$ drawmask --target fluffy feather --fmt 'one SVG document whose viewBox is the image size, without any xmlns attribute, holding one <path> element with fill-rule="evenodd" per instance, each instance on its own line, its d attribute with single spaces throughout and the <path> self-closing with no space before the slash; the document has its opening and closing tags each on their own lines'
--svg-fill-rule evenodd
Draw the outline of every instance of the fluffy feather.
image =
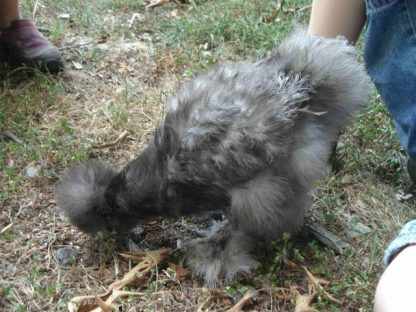
<svg viewBox="0 0 416 312">
<path fill-rule="evenodd" d="M 118 173 L 104 165 L 88 164 L 71 169 L 56 188 L 57 204 L 80 229 L 89 232 L 105 229 L 121 231 L 129 230 L 136 223 L 159 216 L 174 217 L 216 210 L 225 211 L 227 220 L 214 226 L 207 237 L 189 242 L 184 248 L 185 258 L 196 274 L 201 276 L 212 286 L 220 275 L 231 280 L 237 273 L 249 273 L 256 263 L 249 253 L 257 240 L 274 239 L 284 232 L 292 232 L 298 229 L 310 204 L 309 192 L 316 180 L 322 177 L 325 172 L 332 145 L 337 141 L 339 132 L 350 124 L 359 111 L 369 100 L 370 82 L 362 65 L 357 62 L 355 50 L 342 39 L 323 39 L 310 35 L 303 31 L 296 31 L 270 54 L 254 63 L 244 62 L 228 65 L 221 65 L 185 84 L 168 103 L 166 113 L 156 130 L 155 138 L 139 156 Z"/>
</svg>

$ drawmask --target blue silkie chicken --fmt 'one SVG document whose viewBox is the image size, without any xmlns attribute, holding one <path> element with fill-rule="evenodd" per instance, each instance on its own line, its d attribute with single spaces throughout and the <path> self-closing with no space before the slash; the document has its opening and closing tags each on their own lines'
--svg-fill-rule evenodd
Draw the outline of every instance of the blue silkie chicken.
<svg viewBox="0 0 416 312">
<path fill-rule="evenodd" d="M 154 138 L 138 157 L 119 172 L 102 163 L 88 163 L 74 167 L 61 179 L 56 188 L 57 204 L 66 214 L 72 223 L 88 233 L 106 230 L 124 232 L 138 224 L 161 216 L 172 217 L 200 214 L 219 209 L 227 216 L 224 221 L 215 223 L 206 237 L 192 240 L 182 247 L 187 265 L 209 285 L 214 286 L 219 276 L 230 280 L 240 273 L 249 273 L 257 264 L 250 252 L 257 242 L 275 239 L 284 232 L 294 232 L 301 227 L 305 213 L 311 204 L 309 193 L 315 182 L 325 174 L 332 148 L 342 130 L 352 122 L 359 112 L 369 101 L 371 86 L 363 66 L 357 61 L 355 49 L 342 39 L 322 39 L 301 30 L 297 30 L 279 45 L 273 52 L 254 63 L 246 62 L 219 66 L 185 84 L 168 103 L 165 114 L 156 130 Z"/>
</svg>

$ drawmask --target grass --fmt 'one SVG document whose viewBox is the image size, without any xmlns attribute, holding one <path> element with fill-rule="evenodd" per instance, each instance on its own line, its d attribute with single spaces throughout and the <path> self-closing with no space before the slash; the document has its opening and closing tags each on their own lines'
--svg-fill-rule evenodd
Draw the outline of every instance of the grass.
<svg viewBox="0 0 416 312">
<path fill-rule="evenodd" d="M 164 104 L 172 93 L 183 81 L 217 63 L 258 57 L 270 49 L 296 26 L 306 24 L 310 11 L 306 0 L 284 1 L 283 10 L 274 16 L 276 1 L 261 0 L 195 1 L 181 5 L 170 3 L 152 10 L 146 10 L 144 1 L 103 0 L 99 1 L 42 1 L 20 1 L 23 15 L 29 17 L 35 16 L 36 23 L 46 28 L 45 35 L 62 49 L 67 61 L 64 73 L 54 76 L 37 73 L 27 75 L 20 71 L 11 73 L 4 64 L 0 69 L 0 132 L 13 134 L 18 140 L 0 135 L 0 230 L 13 223 L 0 237 L 0 292 L 0 311 L 63 311 L 72 296 L 100 291 L 106 282 L 99 274 L 100 267 L 108 268 L 114 274 L 114 265 L 117 253 L 109 241 L 108 246 L 78 232 L 56 210 L 52 188 L 59 177 L 70 165 L 90 159 L 103 159 L 120 168 L 135 157 L 152 136 L 154 127 L 163 113 Z M 246 292 L 253 289 L 297 286 L 305 293 L 307 289 L 307 279 L 302 267 L 307 267 L 311 273 L 332 282 L 325 290 L 345 303 L 340 306 L 328 300 L 321 292 L 312 304 L 318 311 L 371 311 L 375 287 L 382 269 L 382 252 L 404 222 L 414 217 L 414 198 L 407 196 L 406 190 L 410 182 L 405 169 L 405 155 L 396 138 L 392 122 L 378 95 L 374 92 L 371 104 L 364 110 L 354 127 L 347 130 L 339 142 L 332 170 L 313 193 L 314 205 L 307 217 L 308 222 L 317 222 L 350 243 L 351 247 L 341 255 L 323 246 L 305 233 L 290 237 L 286 236 L 258 251 L 263 266 L 249 279 L 226 285 L 217 297 L 202 287 L 198 280 L 186 280 L 180 287 L 160 268 L 157 281 L 154 274 L 138 287 L 147 293 L 146 300 L 132 300 L 122 304 L 125 310 L 134 308 L 143 311 L 173 311 L 194 310 L 211 296 L 215 299 L 208 308 L 230 307 Z M 250 303 L 254 310 L 293 311 L 295 297 L 276 292 L 255 295 Z M 54 259 L 54 251 L 63 245 L 73 245 L 82 255 L 72 266 L 60 267 Z M 188 294 L 186 304 L 174 298 L 163 302 L 152 297 L 153 289 L 182 291 L 186 287 Z M 109 149 L 94 149 L 94 145 L 112 141 L 125 129 L 130 130 L 131 136 L 121 144 Z M 370 231 L 353 238 L 348 237 L 347 230 L 356 224 L 364 224 Z M 160 223 L 159 232 L 166 233 L 167 240 L 177 240 L 168 223 Z M 30 179 L 25 171 L 32 167 L 40 168 L 38 174 Z M 69 13 L 70 19 L 57 19 L 60 13 Z M 75 69 L 74 62 L 82 64 L 82 69 Z M 129 25 L 134 12 L 139 16 Z"/>
</svg>

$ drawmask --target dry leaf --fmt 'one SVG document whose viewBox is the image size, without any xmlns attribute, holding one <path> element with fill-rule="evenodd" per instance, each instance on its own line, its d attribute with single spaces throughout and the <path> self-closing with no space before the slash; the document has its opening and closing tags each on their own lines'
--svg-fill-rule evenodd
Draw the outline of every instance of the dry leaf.
<svg viewBox="0 0 416 312">
<path fill-rule="evenodd" d="M 302 268 L 299 265 L 292 261 L 288 260 L 287 265 L 289 269 L 294 271 L 298 271 Z"/>
<path fill-rule="evenodd" d="M 179 13 L 178 9 L 174 9 L 168 13 L 170 14 L 169 15 L 174 18 L 179 18 Z"/>
<path fill-rule="evenodd" d="M 177 265 L 173 263 L 169 263 L 168 267 L 176 272 L 176 277 L 179 281 L 183 281 L 184 280 L 190 275 L 190 271 L 187 269 L 181 266 Z"/>
<path fill-rule="evenodd" d="M 111 270 L 110 270 L 104 266 L 101 266 L 98 271 L 98 276 L 101 278 L 105 278 L 111 276 L 112 276 L 112 274 Z"/>
</svg>

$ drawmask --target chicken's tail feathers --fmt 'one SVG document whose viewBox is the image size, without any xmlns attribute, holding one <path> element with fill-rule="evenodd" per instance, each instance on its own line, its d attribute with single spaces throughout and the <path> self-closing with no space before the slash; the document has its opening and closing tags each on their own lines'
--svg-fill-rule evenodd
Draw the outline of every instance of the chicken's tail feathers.
<svg viewBox="0 0 416 312">
<path fill-rule="evenodd" d="M 352 46 L 343 38 L 324 38 L 313 35 L 302 29 L 298 29 L 281 43 L 264 61 L 269 62 L 276 62 L 279 71 L 294 77 L 301 77 L 308 89 L 309 100 L 303 103 L 303 111 L 311 113 L 319 117 L 322 122 L 341 130 L 351 122 L 358 114 L 361 108 L 368 104 L 371 92 L 371 82 L 362 63 L 358 62 L 358 54 L 356 48 Z"/>
</svg>

